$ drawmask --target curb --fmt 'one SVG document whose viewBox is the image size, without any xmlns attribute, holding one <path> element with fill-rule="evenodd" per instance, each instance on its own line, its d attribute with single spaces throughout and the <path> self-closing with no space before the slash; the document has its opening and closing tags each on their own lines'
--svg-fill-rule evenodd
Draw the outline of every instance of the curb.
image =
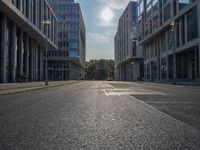
<svg viewBox="0 0 200 150">
<path fill-rule="evenodd" d="M 2 94 L 0 91 L 0 95 L 7 95 L 16 93 L 20 93 L 28 91 L 32 91 L 37 90 L 50 88 L 62 86 L 73 84 L 78 82 L 72 82 L 68 83 L 59 84 L 44 86 L 46 85 L 35 86 L 34 88 L 34 86 L 23 88 L 22 87 L 18 89 L 16 87 L 15 90 L 13 89 L 6 91 L 6 89 L 4 93 L 2 90 Z"/>
</svg>

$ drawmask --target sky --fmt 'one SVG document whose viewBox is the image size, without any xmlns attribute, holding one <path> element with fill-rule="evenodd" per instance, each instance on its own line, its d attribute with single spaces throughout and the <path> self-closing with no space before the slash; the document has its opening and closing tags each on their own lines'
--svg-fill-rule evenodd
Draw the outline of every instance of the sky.
<svg viewBox="0 0 200 150">
<path fill-rule="evenodd" d="M 91 59 L 114 59 L 114 37 L 117 30 L 118 21 L 123 11 L 126 7 L 129 2 L 129 0 L 76 0 L 74 1 L 80 3 L 85 24 L 86 28 L 86 59 L 87 61 Z"/>
</svg>

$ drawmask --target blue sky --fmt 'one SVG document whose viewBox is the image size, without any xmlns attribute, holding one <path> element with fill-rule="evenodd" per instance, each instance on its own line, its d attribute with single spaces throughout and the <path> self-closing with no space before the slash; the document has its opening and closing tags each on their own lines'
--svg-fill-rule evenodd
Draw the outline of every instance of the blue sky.
<svg viewBox="0 0 200 150">
<path fill-rule="evenodd" d="M 75 0 L 75 1 L 80 3 L 85 23 L 86 29 L 86 58 L 87 60 L 94 59 L 114 59 L 114 36 L 116 32 L 117 28 L 118 20 L 129 1 L 130 0 Z M 103 15 L 104 12 L 107 15 Z"/>
</svg>

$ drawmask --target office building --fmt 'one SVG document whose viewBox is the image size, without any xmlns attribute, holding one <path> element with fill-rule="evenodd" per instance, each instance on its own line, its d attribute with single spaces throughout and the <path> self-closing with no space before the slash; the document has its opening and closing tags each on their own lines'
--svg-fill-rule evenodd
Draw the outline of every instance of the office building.
<svg viewBox="0 0 200 150">
<path fill-rule="evenodd" d="M 139 46 L 138 47 L 137 34 L 137 2 L 131 0 L 121 16 L 119 20 L 117 31 L 117 32 L 114 39 L 115 43 L 115 80 L 128 81 L 133 81 L 142 79 L 143 61 L 142 56 L 142 52 Z"/>
<path fill-rule="evenodd" d="M 199 50 L 200 42 L 200 0 L 138 0 L 138 23 L 141 28 L 140 29 L 139 43 L 142 47 L 144 52 L 144 64 L 145 80 L 154 81 L 154 80 L 161 81 L 198 81 L 200 77 L 200 54 Z"/>
<path fill-rule="evenodd" d="M 56 37 L 55 33 L 56 21 L 56 17 L 47 0 L 0 0 L 0 82 L 4 83 L 7 82 L 33 81 L 40 81 L 44 79 L 44 73 L 43 66 L 45 43 L 47 33 L 48 39 L 48 47 L 52 49 L 56 49 Z M 51 24 L 45 29 L 43 21 L 47 19 L 51 20 Z"/>
<path fill-rule="evenodd" d="M 58 49 L 56 50 L 50 50 L 48 55 L 49 59 L 48 64 L 49 64 L 48 69 L 49 80 L 69 80 L 80 79 L 80 78 L 84 79 L 85 77 L 85 38 L 86 40 L 85 33 L 85 27 L 79 3 L 75 3 L 74 0 L 58 0 L 57 2 L 50 0 L 53 2 L 50 2 L 53 8 L 55 8 L 56 13 L 58 20 L 57 36 L 58 38 Z"/>
</svg>

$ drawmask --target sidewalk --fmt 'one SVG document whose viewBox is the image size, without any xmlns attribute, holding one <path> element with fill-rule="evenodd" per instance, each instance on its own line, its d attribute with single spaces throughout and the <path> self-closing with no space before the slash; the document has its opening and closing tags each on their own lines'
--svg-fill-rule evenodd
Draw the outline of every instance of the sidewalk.
<svg viewBox="0 0 200 150">
<path fill-rule="evenodd" d="M 136 82 L 121 82 L 121 83 L 130 84 L 131 86 L 131 83 L 133 87 L 138 86 L 138 88 L 140 87 L 144 87 L 157 88 L 155 87 L 160 88 L 175 89 L 200 89 L 200 83 L 198 82 L 180 82 L 180 81 L 176 83 L 176 86 L 175 84 L 174 86 L 172 82 L 162 82 L 156 81 L 152 82 L 148 81 L 138 81 Z M 112 83 L 110 84 L 117 82 L 115 83 L 120 83 L 119 81 L 113 81 L 109 83 Z"/>
<path fill-rule="evenodd" d="M 73 80 L 75 81 L 71 80 L 73 81 L 51 81 L 50 80 L 49 85 L 45 86 L 44 84 L 46 83 L 42 82 L 35 82 L 19 83 L 12 83 L 0 84 L 0 95 L 9 94 L 14 93 L 27 91 L 39 89 L 48 88 L 57 86 L 61 86 L 74 83 L 77 83 L 77 81 Z"/>
<path fill-rule="evenodd" d="M 182 86 L 187 87 L 195 87 L 200 88 L 200 82 L 188 82 L 190 81 L 186 82 L 188 81 L 183 82 L 185 81 L 180 82 L 182 81 L 177 81 L 175 85 L 173 85 L 173 82 L 171 81 L 156 81 L 150 82 L 152 81 L 144 81 L 140 82 L 137 83 L 145 84 L 143 83 L 147 84 L 158 85 L 162 85 L 175 86 L 179 86 L 184 87 Z"/>
</svg>

